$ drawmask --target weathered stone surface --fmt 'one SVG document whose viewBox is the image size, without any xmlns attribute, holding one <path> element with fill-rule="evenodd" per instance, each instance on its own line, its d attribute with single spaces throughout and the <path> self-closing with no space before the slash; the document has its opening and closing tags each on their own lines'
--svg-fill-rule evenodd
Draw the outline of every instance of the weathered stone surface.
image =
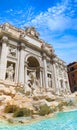
<svg viewBox="0 0 77 130">
<path fill-rule="evenodd" d="M 7 86 L 6 90 L 4 86 L 3 85 L 3 90 L 0 86 L 0 91 L 3 91 L 4 91 L 4 93 L 15 95 L 16 92 L 24 93 L 26 94 L 30 93 L 30 95 L 38 96 L 40 99 L 43 98 L 46 94 L 46 93 L 52 97 L 52 94 L 60 95 L 62 96 L 66 95 L 71 92 L 70 91 L 67 73 L 66 63 L 55 55 L 54 50 L 52 46 L 41 39 L 40 40 L 39 34 L 34 27 L 27 27 L 26 30 L 19 29 L 13 26 L 8 23 L 6 23 L 0 26 L 0 35 L 1 33 L 0 43 L 0 82 L 3 82 L 4 85 L 8 85 Z M 16 83 L 16 86 L 14 90 L 12 87 L 9 86 L 15 86 Z M 6 31 L 6 35 L 5 37 L 5 33 Z"/>
</svg>

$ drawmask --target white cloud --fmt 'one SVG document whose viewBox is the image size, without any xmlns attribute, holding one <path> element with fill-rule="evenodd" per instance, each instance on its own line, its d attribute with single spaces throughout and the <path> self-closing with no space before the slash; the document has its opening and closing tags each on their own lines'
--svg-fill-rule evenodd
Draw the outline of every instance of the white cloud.
<svg viewBox="0 0 77 130">
<path fill-rule="evenodd" d="M 49 7 L 47 11 L 43 12 L 42 12 L 38 15 L 34 17 L 36 18 L 33 18 L 27 23 L 24 25 L 30 25 L 34 26 L 33 25 L 37 27 L 38 28 L 47 28 L 52 31 L 63 31 L 67 29 L 71 29 L 71 28 L 73 29 L 77 29 L 77 19 L 75 18 L 70 17 L 74 14 L 74 8 L 73 10 L 70 3 L 69 5 L 69 0 L 65 1 L 64 3 L 56 5 L 56 6 L 50 8 Z"/>
<path fill-rule="evenodd" d="M 77 41 L 77 38 L 72 36 L 73 35 L 68 36 L 70 35 L 66 35 L 62 37 L 61 38 L 61 39 L 54 40 L 56 41 L 53 43 L 55 50 L 55 51 L 57 55 L 68 63 L 72 62 L 76 60 L 77 60 L 77 43 L 76 45 Z"/>
<path fill-rule="evenodd" d="M 40 31 L 42 38 L 46 40 L 46 41 L 51 43 L 55 49 L 56 53 L 57 54 L 68 63 L 77 59 L 77 40 L 76 36 L 73 36 L 70 32 L 70 30 L 77 30 L 77 17 L 72 17 L 74 16 L 76 12 L 76 8 L 72 8 L 71 1 L 72 0 L 66 0 L 64 3 L 56 5 L 56 6 L 50 8 L 49 7 L 47 11 L 43 12 L 42 12 L 30 21 L 31 22 L 26 23 L 26 25 L 30 25 L 34 26 L 33 25 Z M 66 32 L 69 31 L 68 33 Z"/>
<path fill-rule="evenodd" d="M 7 13 L 13 12 L 13 9 L 8 9 L 10 10 L 6 10 L 6 14 Z"/>
</svg>

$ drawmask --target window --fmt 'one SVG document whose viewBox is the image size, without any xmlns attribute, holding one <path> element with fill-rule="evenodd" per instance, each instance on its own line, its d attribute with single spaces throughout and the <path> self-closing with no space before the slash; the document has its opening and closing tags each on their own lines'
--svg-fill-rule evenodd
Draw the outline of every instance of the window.
<svg viewBox="0 0 77 130">
<path fill-rule="evenodd" d="M 71 66 L 70 71 L 73 71 L 74 69 L 74 67 L 72 67 Z"/>
<path fill-rule="evenodd" d="M 70 75 L 73 77 L 76 75 L 72 74 Z"/>
<path fill-rule="evenodd" d="M 48 73 L 47 76 L 49 78 L 51 78 L 51 74 Z"/>
</svg>

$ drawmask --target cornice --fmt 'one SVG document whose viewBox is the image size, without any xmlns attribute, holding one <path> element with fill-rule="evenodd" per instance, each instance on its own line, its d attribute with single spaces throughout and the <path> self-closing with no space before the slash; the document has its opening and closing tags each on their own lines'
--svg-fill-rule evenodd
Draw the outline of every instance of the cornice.
<svg viewBox="0 0 77 130">
<path fill-rule="evenodd" d="M 2 38 L 2 36 L 8 37 L 9 38 L 4 40 L 2 40 L 8 43 L 8 39 L 10 39 L 10 38 L 13 39 L 14 39 L 14 41 L 18 42 L 19 45 L 18 46 L 19 49 L 23 49 L 27 46 L 35 49 L 41 52 L 42 55 L 43 53 L 47 56 L 51 58 L 56 58 L 58 59 L 54 62 L 56 62 L 60 64 L 66 64 L 62 61 L 60 61 L 54 53 L 54 51 L 53 47 L 49 44 L 45 42 L 41 39 L 40 40 L 39 35 L 35 28 L 30 27 L 32 28 L 26 28 L 29 29 L 28 31 L 20 29 L 21 28 L 17 28 L 8 23 L 6 23 L 0 26 L 1 30 L 0 34 Z M 41 43 L 41 46 L 40 47 L 36 45 L 31 44 L 25 37 L 26 36 L 27 36 L 39 42 L 40 45 Z M 34 33 L 35 34 L 32 34 L 31 29 L 33 29 Z M 24 43 L 24 46 L 19 44 L 20 43 Z M 14 34 L 14 30 L 16 33 L 17 34 Z"/>
<path fill-rule="evenodd" d="M 2 32 L 2 36 L 5 36 L 9 38 L 7 39 L 11 38 L 17 41 L 19 41 L 19 39 L 16 35 L 12 35 L 12 34 L 8 32 L 3 30 Z"/>
<path fill-rule="evenodd" d="M 30 42 L 29 44 L 28 40 L 24 39 L 24 37 L 17 37 L 8 32 L 4 31 L 2 31 L 2 36 L 4 36 L 4 35 L 8 37 L 8 39 L 11 38 L 15 40 L 19 43 L 24 43 L 24 44 L 35 48 L 41 51 L 41 48 L 40 48 L 36 46 L 31 44 L 30 46 Z"/>
<path fill-rule="evenodd" d="M 38 37 L 36 37 L 26 33 L 26 31 L 19 28 L 15 28 L 17 27 L 10 25 L 12 24 L 6 23 L 5 23 L 1 26 L 2 32 L 7 32 L 7 34 L 9 34 L 9 30 L 12 29 L 14 32 L 15 30 L 17 34 L 18 33 L 20 39 L 23 39 L 25 35 L 26 36 L 27 36 L 41 43 L 43 41 Z M 13 35 L 13 33 L 10 34 Z M 37 33 L 36 30 L 35 32 Z M 15 38 L 15 35 L 14 36 Z"/>
</svg>

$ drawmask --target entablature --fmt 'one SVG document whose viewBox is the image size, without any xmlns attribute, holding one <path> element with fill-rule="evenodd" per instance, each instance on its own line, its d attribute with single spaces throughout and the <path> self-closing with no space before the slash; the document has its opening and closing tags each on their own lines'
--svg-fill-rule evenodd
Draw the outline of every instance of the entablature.
<svg viewBox="0 0 77 130">
<path fill-rule="evenodd" d="M 22 43 L 22 41 L 25 45 L 26 46 L 30 46 L 42 52 L 46 53 L 46 55 L 52 58 L 53 57 L 55 57 L 54 51 L 53 47 L 49 44 L 45 42 L 41 39 L 39 38 L 39 34 L 34 27 L 27 27 L 26 30 L 23 30 L 19 28 L 17 28 L 13 26 L 8 23 L 4 23 L 4 24 L 0 26 L 0 33 L 1 31 L 0 35 L 3 36 L 1 35 L 5 36 L 4 35 L 8 37 L 9 40 L 10 38 L 17 41 L 18 43 Z"/>
</svg>

